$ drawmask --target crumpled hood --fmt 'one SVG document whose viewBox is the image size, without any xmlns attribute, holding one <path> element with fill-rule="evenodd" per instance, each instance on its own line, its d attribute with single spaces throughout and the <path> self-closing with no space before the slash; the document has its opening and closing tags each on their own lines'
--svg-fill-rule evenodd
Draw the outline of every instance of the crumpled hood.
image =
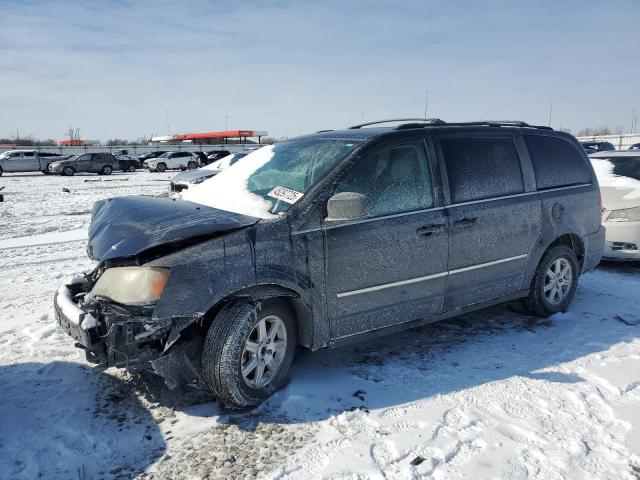
<svg viewBox="0 0 640 480">
<path fill-rule="evenodd" d="M 259 219 L 197 204 L 192 202 L 145 196 L 131 196 L 108 199 L 96 202 L 93 208 L 87 250 L 89 257 L 98 261 L 135 256 L 153 247 L 179 242 L 197 237 L 205 237 L 253 225 Z"/>
</svg>

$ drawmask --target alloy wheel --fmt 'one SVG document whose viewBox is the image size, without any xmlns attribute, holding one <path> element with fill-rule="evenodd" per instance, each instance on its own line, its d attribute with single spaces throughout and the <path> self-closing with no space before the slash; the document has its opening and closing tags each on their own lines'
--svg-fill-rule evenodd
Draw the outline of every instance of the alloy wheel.
<svg viewBox="0 0 640 480">
<path fill-rule="evenodd" d="M 571 289 L 573 278 L 573 273 L 571 265 L 567 259 L 563 258 L 557 258 L 550 266 L 545 274 L 544 287 L 544 294 L 547 301 L 552 305 L 556 305 L 562 302 L 567 296 Z"/>
<path fill-rule="evenodd" d="M 241 371 L 243 379 L 248 386 L 255 389 L 260 389 L 269 385 L 277 375 L 287 353 L 287 331 L 284 321 L 276 315 L 269 315 L 259 320 L 246 340 L 241 359 Z"/>
</svg>

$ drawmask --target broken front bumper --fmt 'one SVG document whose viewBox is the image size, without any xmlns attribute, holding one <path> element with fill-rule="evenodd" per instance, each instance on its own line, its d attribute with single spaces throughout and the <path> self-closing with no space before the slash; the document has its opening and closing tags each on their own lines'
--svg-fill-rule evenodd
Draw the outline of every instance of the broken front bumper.
<svg viewBox="0 0 640 480">
<path fill-rule="evenodd" d="M 139 311 L 130 311 L 123 307 L 114 305 L 106 301 L 96 300 L 87 308 L 77 299 L 86 294 L 87 284 L 83 279 L 75 279 L 70 283 L 61 285 L 54 296 L 54 307 L 56 320 L 63 330 L 76 341 L 76 346 L 85 350 L 88 361 L 106 366 L 129 367 L 139 362 L 153 360 L 162 354 L 165 341 L 171 327 L 171 322 L 157 321 Z"/>
<path fill-rule="evenodd" d="M 193 319 L 178 318 L 174 319 L 158 319 L 152 318 L 150 309 L 129 308 L 111 303 L 105 300 L 93 299 L 87 302 L 79 300 L 87 294 L 88 284 L 85 279 L 77 278 L 59 287 L 54 298 L 54 306 L 56 321 L 65 332 L 76 341 L 76 346 L 84 350 L 88 361 L 103 367 L 140 368 L 150 370 L 163 377 L 170 387 L 186 383 L 196 386 L 202 383 L 198 369 L 202 338 L 198 336 L 192 336 L 186 341 L 180 341 L 182 329 L 193 323 Z"/>
</svg>

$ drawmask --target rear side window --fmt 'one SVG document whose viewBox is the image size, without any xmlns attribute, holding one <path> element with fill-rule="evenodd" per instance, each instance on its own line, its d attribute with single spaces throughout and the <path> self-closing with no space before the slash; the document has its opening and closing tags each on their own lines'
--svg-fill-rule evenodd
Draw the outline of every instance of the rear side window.
<svg viewBox="0 0 640 480">
<path fill-rule="evenodd" d="M 535 174 L 538 190 L 590 183 L 591 181 L 590 174 L 585 161 L 582 156 L 572 144 L 564 139 L 546 136 L 526 135 L 525 139 L 531 158 Z"/>
<path fill-rule="evenodd" d="M 499 138 L 456 138 L 442 139 L 440 142 L 446 166 L 452 203 L 459 203 L 521 193 L 524 191 L 521 167 L 513 139 L 509 137 Z"/>
</svg>

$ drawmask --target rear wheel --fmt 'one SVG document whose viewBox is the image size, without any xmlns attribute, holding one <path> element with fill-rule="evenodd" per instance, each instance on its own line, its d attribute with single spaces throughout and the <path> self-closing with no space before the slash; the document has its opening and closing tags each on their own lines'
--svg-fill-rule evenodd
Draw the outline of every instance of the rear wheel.
<svg viewBox="0 0 640 480">
<path fill-rule="evenodd" d="M 101 174 L 105 175 L 109 175 L 112 173 L 113 169 L 110 165 L 106 165 L 102 168 L 101 173 Z"/>
<path fill-rule="evenodd" d="M 256 406 L 287 383 L 295 352 L 297 333 L 296 323 L 290 310 L 284 303 L 277 301 L 270 301 L 257 305 L 246 302 L 237 302 L 223 308 L 213 321 L 205 340 L 202 356 L 202 369 L 204 378 L 208 386 L 225 405 L 236 408 Z"/>
<path fill-rule="evenodd" d="M 166 165 L 163 163 L 159 163 L 156 168 L 157 171 L 162 173 L 166 171 Z"/>
<path fill-rule="evenodd" d="M 3 170 L 1 166 L 0 167 L 0 176 L 2 176 L 3 172 Z"/>
<path fill-rule="evenodd" d="M 189 161 L 188 164 L 188 169 L 192 170 L 197 168 L 197 163 L 194 161 Z"/>
<path fill-rule="evenodd" d="M 129 167 L 127 169 L 128 172 L 135 172 L 136 168 L 134 165 L 129 165 Z"/>
<path fill-rule="evenodd" d="M 68 166 L 63 168 L 63 175 L 68 176 L 73 176 L 75 173 L 75 169 L 72 167 Z"/>
<path fill-rule="evenodd" d="M 566 246 L 561 245 L 552 248 L 546 252 L 539 264 L 532 282 L 529 296 L 524 299 L 523 303 L 530 312 L 543 316 L 549 316 L 567 309 L 573 298 L 577 287 L 579 268 L 577 259 L 573 250 Z"/>
</svg>

